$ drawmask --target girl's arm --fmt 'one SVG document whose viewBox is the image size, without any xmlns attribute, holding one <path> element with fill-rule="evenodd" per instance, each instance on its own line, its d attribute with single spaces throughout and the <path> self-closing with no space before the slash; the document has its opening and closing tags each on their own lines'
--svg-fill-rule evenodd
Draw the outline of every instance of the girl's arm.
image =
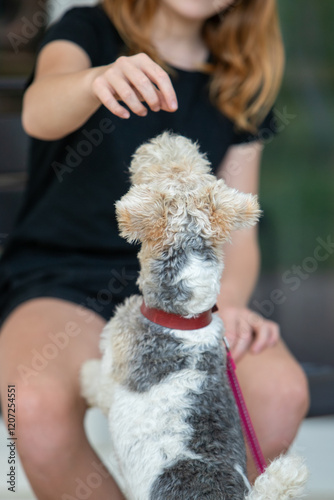
<svg viewBox="0 0 334 500">
<path fill-rule="evenodd" d="M 29 135 L 44 140 L 55 140 L 67 135 L 83 125 L 92 114 L 103 104 L 115 115 L 122 118 L 127 118 L 131 115 L 128 110 L 119 104 L 117 100 L 121 100 L 136 114 L 144 117 L 147 113 L 147 108 L 140 102 L 145 100 L 152 111 L 175 111 L 177 107 L 177 98 L 168 74 L 144 53 L 128 57 L 122 56 L 109 65 L 92 68 L 90 60 L 86 52 L 78 45 L 72 42 L 61 40 L 57 40 L 46 45 L 42 50 L 37 60 L 34 82 L 28 88 L 24 96 L 22 120 L 24 128 Z"/>
<path fill-rule="evenodd" d="M 232 235 L 232 242 L 225 247 L 225 266 L 221 282 L 221 289 L 217 304 L 221 315 L 225 323 L 226 333 L 231 345 L 234 358 L 238 360 L 249 349 L 255 353 L 275 344 L 279 337 L 279 329 L 277 324 L 264 318 L 248 309 L 247 305 L 257 281 L 260 265 L 260 252 L 258 242 L 257 226 L 250 229 L 235 231 Z M 217 173 L 217 177 L 223 178 L 228 185 L 241 191 L 257 194 L 259 181 L 259 169 L 262 151 L 262 146 L 260 142 L 254 142 L 243 145 L 239 145 L 230 147 Z"/>
</svg>

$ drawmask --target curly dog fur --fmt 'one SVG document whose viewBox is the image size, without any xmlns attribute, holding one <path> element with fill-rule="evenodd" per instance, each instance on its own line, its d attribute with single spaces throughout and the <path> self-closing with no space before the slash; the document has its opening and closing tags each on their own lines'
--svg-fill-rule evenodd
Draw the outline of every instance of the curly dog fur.
<svg viewBox="0 0 334 500">
<path fill-rule="evenodd" d="M 246 454 L 237 408 L 226 376 L 226 352 L 222 341 L 224 330 L 222 320 L 216 314 L 208 326 L 194 330 L 170 329 L 152 322 L 141 314 L 140 307 L 144 298 L 146 305 L 187 318 L 195 317 L 215 304 L 223 268 L 223 245 L 229 238 L 232 230 L 250 227 L 257 222 L 260 212 L 256 197 L 236 191 L 210 173 L 210 166 L 206 158 L 190 140 L 166 132 L 138 148 L 133 158 L 130 169 L 132 186 L 127 194 L 115 205 L 121 235 L 131 242 L 141 242 L 139 257 L 141 268 L 138 282 L 142 295 L 132 296 L 121 305 L 103 331 L 100 346 L 103 360 L 89 360 L 82 369 L 82 391 L 89 403 L 100 407 L 108 417 L 112 446 L 113 465 L 112 472 L 128 500 L 280 500 L 297 498 L 306 479 L 307 471 L 301 460 L 295 457 L 283 456 L 270 464 L 251 489 L 246 476 Z"/>
</svg>

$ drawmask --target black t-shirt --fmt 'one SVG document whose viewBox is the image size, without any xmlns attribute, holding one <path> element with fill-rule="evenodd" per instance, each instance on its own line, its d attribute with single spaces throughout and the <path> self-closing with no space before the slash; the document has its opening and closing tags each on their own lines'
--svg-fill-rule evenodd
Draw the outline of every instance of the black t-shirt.
<svg viewBox="0 0 334 500">
<path fill-rule="evenodd" d="M 48 255 L 59 263 L 74 255 L 80 257 L 83 268 L 95 259 L 106 259 L 112 261 L 120 257 L 135 259 L 139 247 L 129 244 L 118 235 L 114 204 L 129 190 L 128 167 L 133 153 L 139 145 L 167 129 L 199 142 L 200 150 L 206 153 L 214 171 L 218 168 L 229 146 L 258 138 L 249 134 L 236 132 L 234 124 L 209 101 L 208 92 L 209 75 L 196 71 L 177 70 L 176 75 L 171 77 L 178 98 L 179 108 L 174 114 L 162 111 L 155 113 L 148 110 L 147 117 L 139 117 L 133 114 L 126 120 L 114 116 L 102 105 L 85 124 L 76 131 L 62 139 L 54 141 L 31 140 L 29 178 L 26 195 L 15 227 L 1 262 L 10 263 L 11 273 L 39 269 L 42 261 L 45 268 Z M 107 65 L 124 53 L 124 43 L 101 6 L 73 8 L 48 30 L 40 48 L 52 41 L 61 39 L 74 42 L 85 50 L 94 66 Z"/>
</svg>

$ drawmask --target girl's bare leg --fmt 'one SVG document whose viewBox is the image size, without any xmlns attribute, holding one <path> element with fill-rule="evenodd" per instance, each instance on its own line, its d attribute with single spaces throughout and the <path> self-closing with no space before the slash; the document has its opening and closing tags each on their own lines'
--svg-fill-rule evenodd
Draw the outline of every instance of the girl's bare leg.
<svg viewBox="0 0 334 500">
<path fill-rule="evenodd" d="M 85 498 L 92 500 L 120 500 L 124 498 L 114 480 L 106 470 L 88 442 L 84 431 L 83 422 L 86 406 L 80 395 L 78 376 L 81 364 L 87 359 L 99 356 L 98 346 L 100 333 L 105 323 L 103 319 L 91 311 L 84 309 L 79 310 L 77 305 L 63 300 L 50 298 L 39 298 L 28 301 L 16 308 L 3 325 L 0 336 L 0 372 L 2 407 L 7 409 L 7 386 L 14 383 L 16 390 L 16 446 L 29 481 L 39 500 L 69 500 Z"/>
<path fill-rule="evenodd" d="M 92 500 L 114 499 L 119 500 L 124 498 L 113 479 L 107 472 L 90 446 L 84 433 L 83 422 L 86 406 L 79 392 L 78 374 L 81 364 L 87 359 L 99 356 L 98 346 L 99 334 L 105 322 L 91 311 L 78 309 L 76 305 L 59 299 L 43 298 L 29 301 L 20 306 L 12 313 L 3 326 L 0 337 L 0 373 L 2 402 L 3 408 L 7 408 L 7 385 L 13 383 L 16 387 L 17 448 L 27 475 L 38 498 L 42 500 L 72 500 L 76 498 L 88 498 Z M 295 436 L 299 426 L 307 411 L 309 403 L 307 382 L 304 373 L 281 341 L 277 346 L 266 350 L 258 355 L 246 354 L 238 364 L 237 372 L 254 425 L 266 458 L 270 460 L 288 448 Z M 253 480 L 256 475 L 254 466 L 249 459 L 249 474 Z"/>
<path fill-rule="evenodd" d="M 308 410 L 309 404 L 309 396 L 307 380 L 303 370 L 290 353 L 281 340 L 275 347 L 269 348 L 256 355 L 248 353 L 240 361 L 237 366 L 237 373 L 250 414 L 263 452 L 267 460 L 271 460 L 287 450 L 295 437 L 299 427 Z M 250 457 L 248 463 L 249 476 L 253 481 L 256 476 L 256 469 Z"/>
</svg>

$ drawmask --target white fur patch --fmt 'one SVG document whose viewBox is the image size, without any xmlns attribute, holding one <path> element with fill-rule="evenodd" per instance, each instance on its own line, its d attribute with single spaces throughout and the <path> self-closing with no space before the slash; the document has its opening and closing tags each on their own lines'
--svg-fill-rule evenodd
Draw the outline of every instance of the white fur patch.
<svg viewBox="0 0 334 500">
<path fill-rule="evenodd" d="M 273 461 L 267 468 L 264 473 L 259 476 L 256 480 L 252 491 L 246 498 L 246 500 L 286 500 L 299 498 L 303 495 L 303 491 L 308 475 L 308 470 L 301 457 L 289 455 L 282 455 Z"/>
<path fill-rule="evenodd" d="M 184 347 L 192 346 L 193 347 L 197 345 L 200 351 L 203 352 L 209 349 L 215 348 L 219 343 L 222 343 L 223 339 L 223 332 L 224 328 L 222 319 L 220 318 L 218 314 L 213 314 L 211 323 L 205 327 L 193 330 L 175 330 L 177 329 L 170 330 L 170 334 L 181 340 L 182 340 Z"/>
<path fill-rule="evenodd" d="M 184 268 L 177 276 L 176 281 L 183 280 L 188 288 L 192 290 L 193 296 L 187 303 L 186 305 L 189 315 L 195 315 L 207 310 L 215 304 L 216 298 L 219 293 L 220 287 L 220 278 L 223 268 L 223 262 L 218 264 L 213 261 L 207 260 L 203 257 L 191 254 L 189 257 L 187 265 Z"/>
<path fill-rule="evenodd" d="M 164 468 L 174 463 L 176 459 L 187 458 L 202 458 L 185 448 L 192 434 L 192 427 L 185 422 L 191 403 L 188 391 L 200 391 L 201 385 L 205 378 L 205 374 L 190 370 L 182 370 L 182 372 L 173 373 L 162 382 L 152 387 L 149 391 L 142 393 L 133 392 L 116 383 L 109 418 L 110 433 L 115 454 L 118 461 L 122 466 L 123 477 L 127 478 L 127 483 L 124 488 L 130 494 L 127 500 L 148 500 L 151 487 L 158 476 L 162 473 Z"/>
<path fill-rule="evenodd" d="M 239 464 L 235 464 L 234 467 L 235 470 L 241 475 L 244 482 L 249 492 L 251 491 L 251 486 L 248 479 L 244 473 L 241 466 Z"/>
</svg>

